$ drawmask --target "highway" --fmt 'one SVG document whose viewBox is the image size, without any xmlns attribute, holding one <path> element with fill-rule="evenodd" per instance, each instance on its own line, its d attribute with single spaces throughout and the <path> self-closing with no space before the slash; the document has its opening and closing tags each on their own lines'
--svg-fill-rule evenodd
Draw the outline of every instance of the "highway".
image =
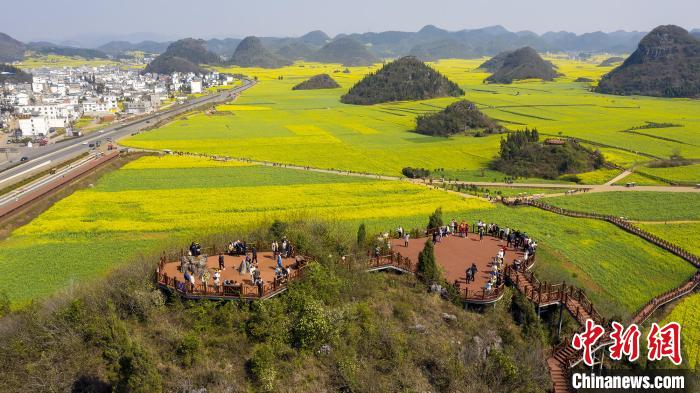
<svg viewBox="0 0 700 393">
<path fill-rule="evenodd" d="M 162 121 L 187 112 L 198 106 L 229 101 L 242 92 L 254 86 L 256 82 L 252 80 L 244 79 L 242 85 L 220 93 L 200 97 L 166 110 L 142 117 L 138 119 L 112 125 L 100 131 L 63 142 L 35 148 L 27 149 L 22 155 L 28 157 L 28 160 L 20 163 L 6 163 L 0 166 L 0 189 L 7 187 L 41 170 L 45 170 L 53 166 L 74 158 L 92 149 L 88 145 L 99 141 L 105 142 L 108 137 L 115 142 L 119 139 L 130 135 Z"/>
</svg>

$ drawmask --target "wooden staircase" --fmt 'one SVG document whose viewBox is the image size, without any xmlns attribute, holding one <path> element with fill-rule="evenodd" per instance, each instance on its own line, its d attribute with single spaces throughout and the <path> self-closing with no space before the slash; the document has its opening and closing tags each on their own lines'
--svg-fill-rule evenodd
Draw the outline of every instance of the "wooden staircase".
<svg viewBox="0 0 700 393">
<path fill-rule="evenodd" d="M 553 349 L 551 354 L 546 360 L 553 386 L 554 393 L 570 393 L 569 383 L 571 376 L 570 366 L 571 362 L 580 357 L 580 353 L 571 347 L 568 341 L 564 341 L 561 345 Z"/>
</svg>

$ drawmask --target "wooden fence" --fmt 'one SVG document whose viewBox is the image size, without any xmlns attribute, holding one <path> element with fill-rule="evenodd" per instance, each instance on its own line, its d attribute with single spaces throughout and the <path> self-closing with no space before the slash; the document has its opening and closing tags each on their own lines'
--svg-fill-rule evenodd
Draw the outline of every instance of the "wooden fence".
<svg viewBox="0 0 700 393">
<path fill-rule="evenodd" d="M 574 211 L 546 204 L 539 201 L 531 200 L 518 200 L 515 204 L 523 204 L 535 207 L 555 213 L 572 217 L 595 219 L 606 221 L 615 225 L 626 231 L 638 236 L 676 255 L 697 267 L 700 268 L 700 262 L 698 256 L 688 251 L 681 247 L 663 239 L 640 228 L 628 221 L 622 218 L 609 215 L 605 215 L 594 213 Z"/>
</svg>

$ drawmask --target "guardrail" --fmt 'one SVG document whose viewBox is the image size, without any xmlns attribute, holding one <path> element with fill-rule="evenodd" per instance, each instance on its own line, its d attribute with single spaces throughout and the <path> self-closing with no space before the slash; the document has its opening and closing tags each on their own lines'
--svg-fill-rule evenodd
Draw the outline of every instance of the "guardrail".
<svg viewBox="0 0 700 393">
<path fill-rule="evenodd" d="M 119 156 L 118 152 L 114 151 L 98 158 L 86 162 L 72 171 L 48 183 L 36 190 L 19 197 L 5 206 L 0 208 L 0 218 L 6 216 L 25 205 L 70 182 L 103 164 Z"/>
<path fill-rule="evenodd" d="M 695 267 L 700 268 L 700 264 L 699 257 L 681 247 L 648 232 L 636 226 L 624 219 L 610 215 L 605 215 L 594 213 L 574 211 L 550 205 L 534 200 L 519 200 L 513 204 L 522 204 L 531 206 L 555 213 L 572 217 L 581 218 L 599 219 L 613 224 L 628 232 L 638 236 L 670 252 L 694 265 Z"/>
<path fill-rule="evenodd" d="M 179 280 L 175 277 L 170 277 L 166 274 L 161 272 L 160 268 L 156 270 L 156 283 L 161 287 L 166 288 L 175 292 L 186 298 L 193 299 L 224 299 L 247 300 L 257 300 L 269 298 L 285 290 L 290 282 L 299 278 L 303 275 L 305 270 L 308 265 L 305 263 L 300 265 L 295 269 L 290 269 L 289 274 L 285 277 L 277 277 L 273 281 L 259 285 L 252 285 L 244 283 L 240 283 L 232 285 L 217 284 L 203 284 L 205 283 L 193 284 Z"/>
<path fill-rule="evenodd" d="M 180 258 L 188 254 L 182 248 L 180 251 L 168 253 L 163 252 L 155 272 L 155 281 L 158 286 L 172 291 L 186 298 L 193 299 L 217 299 L 252 300 L 267 299 L 285 290 L 290 282 L 301 277 L 309 264 L 310 258 L 304 257 L 297 257 L 295 251 L 289 256 L 296 259 L 296 267 L 289 270 L 288 275 L 274 278 L 272 282 L 268 282 L 261 285 L 253 285 L 243 282 L 230 285 L 201 283 L 193 284 L 173 277 L 163 272 L 165 264 L 174 263 Z M 207 257 L 227 252 L 227 247 L 210 246 L 201 248 L 201 256 Z M 270 250 L 264 250 L 259 241 L 255 245 L 257 252 L 264 252 Z"/>
</svg>

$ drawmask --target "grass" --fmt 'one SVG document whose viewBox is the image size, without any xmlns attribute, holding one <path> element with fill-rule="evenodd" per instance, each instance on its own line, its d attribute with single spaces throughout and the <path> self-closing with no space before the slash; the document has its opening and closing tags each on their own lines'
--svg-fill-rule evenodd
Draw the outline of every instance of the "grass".
<svg viewBox="0 0 700 393">
<path fill-rule="evenodd" d="M 695 164 L 691 165 L 665 168 L 651 168 L 647 167 L 638 169 L 639 171 L 673 181 L 684 183 L 700 184 L 700 164 Z"/>
<path fill-rule="evenodd" d="M 567 196 L 548 198 L 546 203 L 576 211 L 583 211 L 609 215 L 622 216 L 632 220 L 649 221 L 700 220 L 700 193 L 652 192 L 608 192 L 604 193 L 590 193 Z"/>
<path fill-rule="evenodd" d="M 339 104 L 339 97 L 362 76 L 377 67 L 350 67 L 350 74 L 333 73 L 343 67 L 300 62 L 294 66 L 273 70 L 232 68 L 224 70 L 258 77 L 261 82 L 234 103 L 220 108 L 233 112 L 233 116 L 217 116 L 197 115 L 171 123 L 157 130 L 135 136 L 125 143 L 135 147 L 203 152 L 309 166 L 396 175 L 405 167 L 442 168 L 463 180 L 502 179 L 504 174 L 489 172 L 481 177 L 481 171 L 498 152 L 500 136 L 438 138 L 411 133 L 416 115 L 436 111 L 453 102 L 453 98 L 363 106 Z M 688 158 L 700 157 L 700 148 L 696 146 L 700 128 L 700 102 L 695 100 L 608 96 L 592 93 L 582 84 L 572 82 L 578 76 L 599 77 L 607 70 L 592 64 L 553 59 L 567 77 L 548 83 L 527 81 L 508 85 L 483 85 L 482 81 L 488 75 L 475 70 L 481 60 L 445 60 L 432 65 L 465 89 L 467 99 L 472 100 L 486 113 L 511 128 L 536 127 L 544 134 L 570 136 L 624 149 L 665 157 L 678 150 Z M 684 127 L 654 130 L 687 144 L 621 132 L 645 121 L 682 123 Z M 330 73 L 343 88 L 321 91 L 292 91 L 291 87 L 312 75 L 324 72 Z M 627 166 L 650 159 L 622 150 L 608 147 L 600 149 L 611 161 Z M 615 176 L 610 170 L 584 175 L 584 182 L 591 184 L 604 182 Z"/>
<path fill-rule="evenodd" d="M 672 242 L 681 246 L 687 250 L 697 255 L 700 255 L 700 221 L 696 221 L 694 222 L 686 222 L 666 223 L 662 222 L 656 223 L 642 223 L 638 225 L 642 228 L 668 241 Z"/>
<path fill-rule="evenodd" d="M 655 185 L 668 186 L 668 184 L 642 175 L 637 173 L 633 173 L 618 181 L 613 184 L 616 185 L 625 185 L 628 183 L 636 183 L 636 185 L 655 186 Z"/>
<path fill-rule="evenodd" d="M 700 363 L 700 325 L 697 321 L 697 316 L 700 315 L 700 293 L 696 293 L 681 300 L 679 304 L 674 307 L 672 311 L 666 318 L 664 323 L 673 322 L 678 322 L 681 326 L 681 342 L 684 365 L 691 369 L 695 370 Z"/>
</svg>

